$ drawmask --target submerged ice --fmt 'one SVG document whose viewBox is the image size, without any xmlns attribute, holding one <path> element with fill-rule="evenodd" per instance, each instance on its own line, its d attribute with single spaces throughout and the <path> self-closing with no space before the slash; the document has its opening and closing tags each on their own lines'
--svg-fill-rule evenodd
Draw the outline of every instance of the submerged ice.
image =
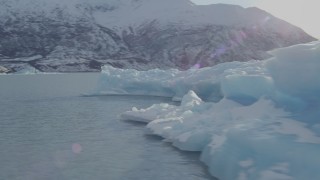
<svg viewBox="0 0 320 180">
<path fill-rule="evenodd" d="M 317 169 L 320 165 L 320 125 L 319 121 L 320 115 L 320 42 L 298 45 L 270 52 L 274 57 L 263 61 L 232 62 L 201 69 L 191 69 L 187 71 L 169 70 L 153 70 L 147 71 L 123 70 L 105 66 L 103 71 L 97 93 L 168 96 L 176 100 L 181 100 L 181 105 L 157 104 L 145 109 L 134 108 L 130 111 L 124 113 L 120 116 L 124 119 L 146 122 L 149 132 L 163 137 L 177 147 L 183 150 L 194 151 L 201 151 L 201 160 L 207 164 L 212 175 L 222 180 L 291 180 L 320 179 L 320 173 Z"/>
</svg>

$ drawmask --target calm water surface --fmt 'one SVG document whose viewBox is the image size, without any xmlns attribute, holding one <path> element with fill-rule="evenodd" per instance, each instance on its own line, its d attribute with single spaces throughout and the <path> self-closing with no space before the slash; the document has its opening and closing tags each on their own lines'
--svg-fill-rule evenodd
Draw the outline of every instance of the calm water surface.
<svg viewBox="0 0 320 180">
<path fill-rule="evenodd" d="M 144 124 L 128 122 L 119 120 L 118 115 L 134 106 L 139 107 L 146 107 L 155 103 L 166 102 L 170 101 L 164 98 L 148 97 L 113 96 L 96 96 L 86 97 L 80 95 L 92 91 L 99 78 L 98 74 L 49 74 L 45 75 L 0 75 L 0 179 L 7 180 L 142 180 L 205 180 L 212 179 L 198 159 L 198 153 L 187 153 L 179 151 L 157 137 L 145 135 L 144 130 Z"/>
</svg>

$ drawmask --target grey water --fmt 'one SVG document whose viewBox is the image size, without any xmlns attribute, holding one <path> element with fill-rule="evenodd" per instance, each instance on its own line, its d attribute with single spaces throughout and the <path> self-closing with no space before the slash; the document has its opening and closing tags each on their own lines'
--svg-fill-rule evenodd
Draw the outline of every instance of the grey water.
<svg viewBox="0 0 320 180">
<path fill-rule="evenodd" d="M 157 97 L 111 96 L 81 96 L 92 91 L 99 81 L 99 74 L 91 73 L 79 73 L 75 74 L 49 74 L 27 75 L 0 75 L 0 179 L 7 180 L 142 180 L 205 180 L 212 179 L 198 158 L 200 154 L 183 152 L 174 148 L 169 144 L 154 136 L 146 135 L 144 131 L 144 124 L 128 122 L 119 120 L 118 115 L 134 106 L 141 108 L 150 106 L 155 103 L 169 102 L 169 99 Z"/>
</svg>

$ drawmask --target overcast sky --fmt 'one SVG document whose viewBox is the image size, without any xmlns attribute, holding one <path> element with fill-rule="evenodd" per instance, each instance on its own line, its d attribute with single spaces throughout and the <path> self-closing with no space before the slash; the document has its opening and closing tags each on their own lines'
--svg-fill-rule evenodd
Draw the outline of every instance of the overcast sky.
<svg viewBox="0 0 320 180">
<path fill-rule="evenodd" d="M 255 6 L 265 10 L 273 15 L 302 28 L 308 33 L 316 38 L 320 39 L 320 0 L 191 0 L 197 4 L 209 4 L 220 3 L 237 4 L 246 7 L 250 7 Z"/>
</svg>

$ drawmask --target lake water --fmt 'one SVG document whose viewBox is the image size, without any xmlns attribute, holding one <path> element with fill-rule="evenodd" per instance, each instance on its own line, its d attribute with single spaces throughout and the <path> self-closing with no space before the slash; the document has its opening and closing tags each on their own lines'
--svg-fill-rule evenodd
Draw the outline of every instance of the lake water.
<svg viewBox="0 0 320 180">
<path fill-rule="evenodd" d="M 90 73 L 86 74 L 77 74 L 15 75 L 0 75 L 0 179 L 7 180 L 151 180 L 206 180 L 211 179 L 202 163 L 198 159 L 200 154 L 182 152 L 174 148 L 157 137 L 144 134 L 144 124 L 129 122 L 119 120 L 118 115 L 134 106 L 139 107 L 146 107 L 155 103 L 168 102 L 170 99 L 151 97 L 117 96 L 80 96 L 92 91 L 99 78 L 99 74 Z"/>
</svg>

